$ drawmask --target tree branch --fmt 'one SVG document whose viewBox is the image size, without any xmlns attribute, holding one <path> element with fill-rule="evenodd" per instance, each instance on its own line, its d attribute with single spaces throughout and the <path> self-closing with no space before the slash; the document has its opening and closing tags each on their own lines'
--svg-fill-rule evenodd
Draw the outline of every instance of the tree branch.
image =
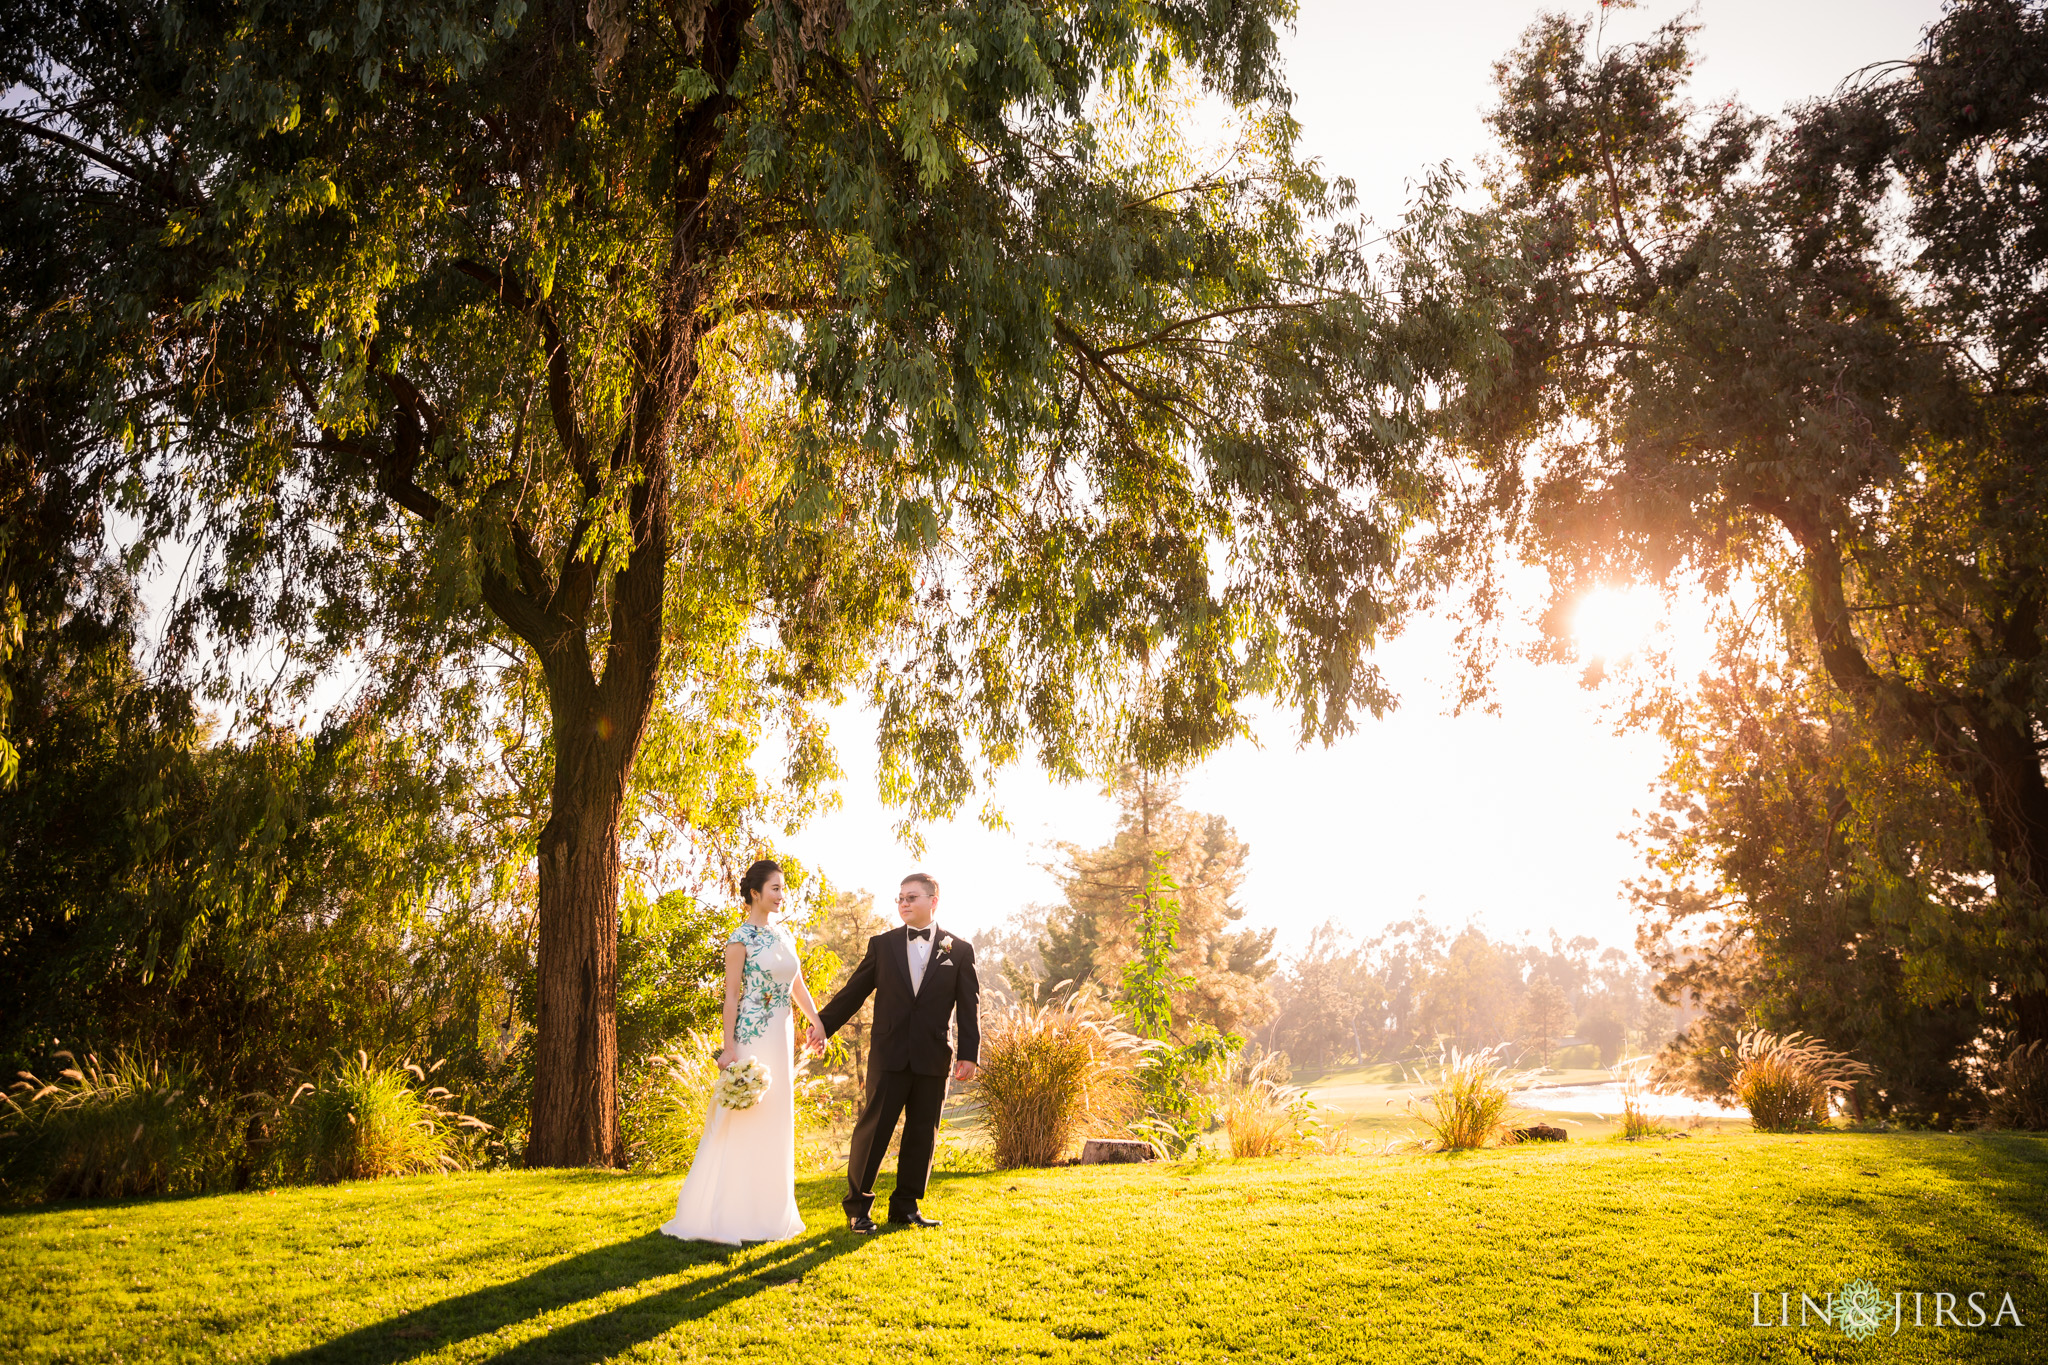
<svg viewBox="0 0 2048 1365">
<path fill-rule="evenodd" d="M 489 287 L 500 302 L 534 319 L 541 328 L 547 349 L 548 393 L 550 412 L 565 452 L 584 485 L 585 496 L 594 496 L 601 487 L 601 478 L 575 415 L 574 386 L 569 366 L 569 351 L 550 308 L 518 285 L 507 273 L 471 260 L 455 260 L 453 269 Z"/>
<path fill-rule="evenodd" d="M 26 120 L 6 115 L 0 115 L 0 125 L 7 126 L 66 148 L 154 193 L 162 194 L 161 177 L 102 151 L 81 140 Z M 163 196 L 175 202 L 184 202 L 173 194 Z"/>
<path fill-rule="evenodd" d="M 1322 307 L 1323 300 L 1305 300 L 1290 302 L 1267 302 L 1216 309 L 1173 322 L 1133 341 L 1101 346 L 1088 344 L 1089 355 L 1104 359 L 1143 349 L 1164 341 L 1179 333 L 1208 321 L 1255 313 L 1304 310 Z M 1056 323 L 1079 341 L 1082 333 L 1061 317 Z"/>
</svg>

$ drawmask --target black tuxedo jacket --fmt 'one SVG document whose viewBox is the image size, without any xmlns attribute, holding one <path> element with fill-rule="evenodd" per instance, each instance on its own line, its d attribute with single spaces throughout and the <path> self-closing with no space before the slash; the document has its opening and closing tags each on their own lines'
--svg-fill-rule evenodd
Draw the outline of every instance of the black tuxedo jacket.
<svg viewBox="0 0 2048 1365">
<path fill-rule="evenodd" d="M 978 983 L 971 944 L 933 924 L 933 947 L 919 991 L 912 992 L 906 928 L 899 927 L 870 938 L 864 957 L 847 982 L 820 1011 L 820 1020 L 828 1037 L 853 1016 L 872 993 L 876 998 L 869 1054 L 869 1070 L 944 1075 L 953 1059 L 948 1043 L 948 1023 L 957 1015 L 958 1058 L 978 1062 Z M 950 937 L 950 951 L 940 946 Z"/>
</svg>

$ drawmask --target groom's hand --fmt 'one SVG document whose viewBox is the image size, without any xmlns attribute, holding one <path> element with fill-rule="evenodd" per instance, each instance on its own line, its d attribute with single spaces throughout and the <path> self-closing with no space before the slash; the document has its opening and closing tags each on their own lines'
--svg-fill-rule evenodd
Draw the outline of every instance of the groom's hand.
<svg viewBox="0 0 2048 1365">
<path fill-rule="evenodd" d="M 827 1038 L 822 1028 L 814 1025 L 809 1028 L 806 1043 L 806 1049 L 811 1052 L 822 1053 L 827 1045 Z"/>
<path fill-rule="evenodd" d="M 957 1082 L 964 1083 L 971 1082 L 978 1073 L 978 1065 L 971 1061 L 962 1060 L 956 1063 L 953 1074 L 953 1079 Z"/>
</svg>

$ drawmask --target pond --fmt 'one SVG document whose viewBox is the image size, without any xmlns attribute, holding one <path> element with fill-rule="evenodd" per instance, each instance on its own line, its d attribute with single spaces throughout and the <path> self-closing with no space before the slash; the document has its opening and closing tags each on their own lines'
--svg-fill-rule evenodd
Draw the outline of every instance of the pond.
<svg viewBox="0 0 2048 1365">
<path fill-rule="evenodd" d="M 1536 1087 L 1519 1092 L 1515 1099 L 1524 1108 L 1550 1112 L 1593 1113 L 1618 1117 L 1622 1111 L 1621 1089 L 1619 1083 L 1605 1083 Z M 1645 1094 L 1644 1109 L 1653 1116 L 1672 1117 L 1700 1116 L 1718 1118 L 1747 1119 L 1746 1111 L 1716 1102 L 1679 1094 Z"/>
</svg>

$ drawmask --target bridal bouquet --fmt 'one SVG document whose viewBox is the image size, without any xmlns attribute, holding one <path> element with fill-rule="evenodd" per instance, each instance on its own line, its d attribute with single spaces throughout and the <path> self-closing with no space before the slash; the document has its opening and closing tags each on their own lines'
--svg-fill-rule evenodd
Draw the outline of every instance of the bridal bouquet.
<svg viewBox="0 0 2048 1365">
<path fill-rule="evenodd" d="M 769 1090 L 771 1078 L 769 1070 L 759 1058 L 747 1057 L 738 1060 L 720 1071 L 715 1091 L 718 1102 L 722 1107 L 732 1110 L 742 1110 L 752 1107 Z"/>
</svg>

